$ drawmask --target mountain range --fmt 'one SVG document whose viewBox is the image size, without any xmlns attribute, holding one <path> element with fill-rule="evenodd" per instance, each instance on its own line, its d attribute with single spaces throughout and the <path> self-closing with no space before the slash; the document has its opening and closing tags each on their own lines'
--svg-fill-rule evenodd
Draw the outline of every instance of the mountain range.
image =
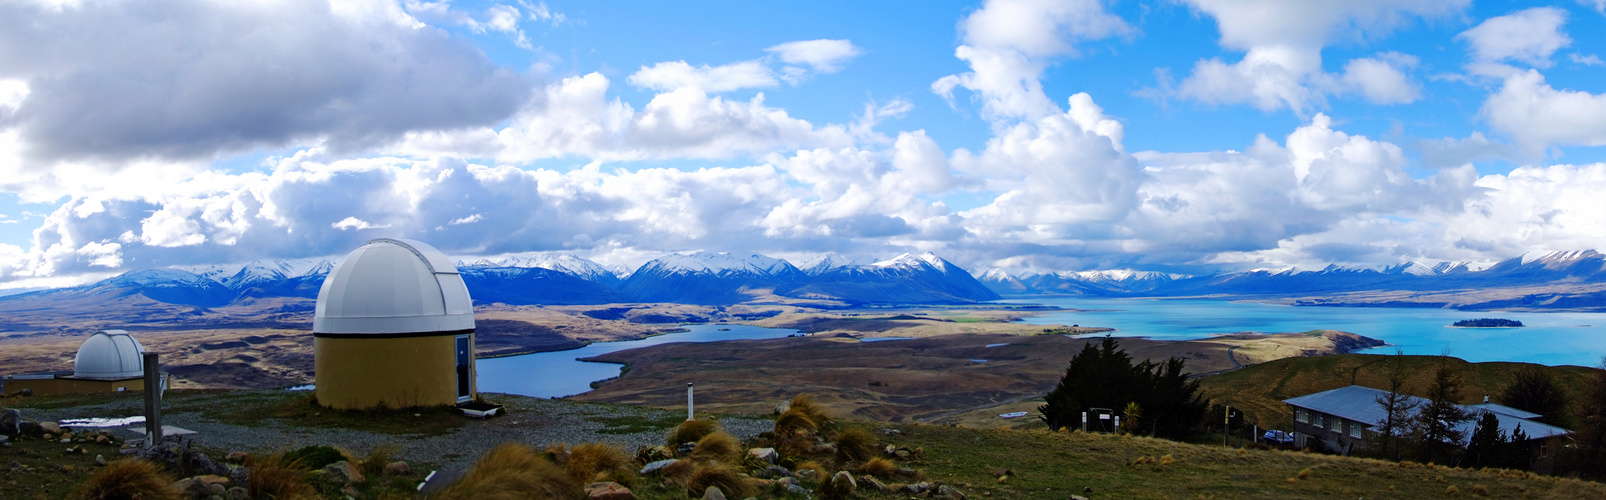
<svg viewBox="0 0 1606 500">
<path fill-rule="evenodd" d="M 1424 264 L 1412 262 L 1381 268 L 1331 266 L 1321 269 L 1259 270 L 1198 276 L 1123 270 L 1012 274 L 995 268 L 977 276 L 931 253 L 907 253 L 885 261 L 867 262 L 827 253 L 798 264 L 758 254 L 696 252 L 665 255 L 634 269 L 611 269 L 584 258 L 566 254 L 543 254 L 457 262 L 476 303 L 568 305 L 650 302 L 720 305 L 766 301 L 848 305 L 881 304 L 965 304 L 999 299 L 1003 295 L 1049 294 L 1100 297 L 1198 297 L 1276 299 L 1299 305 L 1325 305 L 1606 310 L 1606 256 L 1593 250 L 1525 255 L 1489 264 L 1463 263 Z M 263 260 L 236 266 L 197 266 L 134 271 L 88 285 L 0 296 L 0 311 L 5 303 L 87 302 L 137 296 L 159 303 L 207 309 L 259 303 L 287 313 L 308 309 L 333 263 L 325 259 Z"/>
</svg>

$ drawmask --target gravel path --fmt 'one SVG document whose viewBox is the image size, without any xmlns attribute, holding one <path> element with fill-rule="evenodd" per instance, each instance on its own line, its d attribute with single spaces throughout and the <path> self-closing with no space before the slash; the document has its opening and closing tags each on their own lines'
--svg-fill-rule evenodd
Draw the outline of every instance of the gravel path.
<svg viewBox="0 0 1606 500">
<path fill-rule="evenodd" d="M 193 440 L 196 445 L 219 452 L 238 450 L 269 452 L 317 444 L 335 446 L 361 456 L 386 443 L 395 443 L 401 446 L 398 458 L 412 462 L 430 463 L 442 468 L 465 468 L 486 451 L 504 442 L 515 441 L 542 448 L 551 443 L 605 442 L 618 445 L 631 453 L 643 446 L 663 444 L 665 430 L 651 430 L 632 433 L 602 432 L 606 426 L 590 419 L 625 417 L 641 417 L 662 421 L 676 418 L 679 412 L 621 405 L 588 403 L 554 399 L 541 399 L 499 394 L 487 394 L 490 400 L 506 406 L 507 415 L 485 420 L 469 420 L 458 430 L 434 436 L 388 434 L 336 428 L 298 426 L 293 422 L 270 419 L 253 426 L 221 422 L 194 411 L 175 411 L 163 414 L 163 424 L 198 431 Z M 21 409 L 26 417 L 41 421 L 55 421 L 72 418 L 139 415 L 143 407 L 140 399 L 130 398 L 114 402 L 53 409 Z M 745 441 L 773 427 L 773 421 L 756 417 L 724 416 L 719 420 L 726 431 Z M 185 402 L 193 404 L 200 398 L 217 397 L 219 404 L 230 404 L 223 398 L 238 397 L 238 393 L 213 396 L 189 396 Z M 123 431 L 132 438 L 135 432 Z"/>
</svg>

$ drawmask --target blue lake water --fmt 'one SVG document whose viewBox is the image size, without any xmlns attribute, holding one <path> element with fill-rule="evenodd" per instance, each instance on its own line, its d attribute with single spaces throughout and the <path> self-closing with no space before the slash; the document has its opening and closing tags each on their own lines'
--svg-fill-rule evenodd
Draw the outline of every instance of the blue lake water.
<svg viewBox="0 0 1606 500">
<path fill-rule="evenodd" d="M 594 343 L 577 349 L 496 358 L 480 359 L 476 361 L 478 387 L 480 391 L 515 394 L 534 397 L 560 397 L 573 395 L 592 390 L 589 383 L 619 376 L 622 365 L 609 363 L 583 362 L 578 359 L 629 349 L 678 342 L 702 342 L 749 339 L 783 338 L 800 332 L 796 330 L 737 325 L 710 324 L 685 326 L 688 332 L 665 334 L 638 340 Z"/>
<path fill-rule="evenodd" d="M 1085 312 L 1054 312 L 1024 320 L 1031 324 L 1070 324 L 1116 328 L 1115 336 L 1137 336 L 1173 340 L 1197 339 L 1216 334 L 1242 332 L 1299 332 L 1320 329 L 1341 330 L 1384 340 L 1391 345 L 1369 351 L 1375 353 L 1393 353 L 1396 346 L 1408 354 L 1436 355 L 1448 350 L 1449 355 L 1471 361 L 1514 361 L 1556 365 L 1598 366 L 1606 352 L 1606 313 L 1549 313 L 1460 311 L 1440 309 L 1391 308 L 1305 307 L 1207 300 L 1096 299 L 1036 296 L 1013 298 L 1004 302 L 1041 304 L 1089 311 Z M 1521 328 L 1484 329 L 1448 328 L 1454 321 L 1489 317 L 1514 319 L 1527 325 Z"/>
</svg>

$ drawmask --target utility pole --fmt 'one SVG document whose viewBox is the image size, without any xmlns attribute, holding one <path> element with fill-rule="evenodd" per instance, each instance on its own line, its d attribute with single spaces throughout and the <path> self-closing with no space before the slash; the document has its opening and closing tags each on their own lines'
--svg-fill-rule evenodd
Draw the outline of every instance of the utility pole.
<svg viewBox="0 0 1606 500">
<path fill-rule="evenodd" d="M 147 434 L 146 446 L 153 446 L 160 443 L 163 437 L 163 431 L 161 423 L 161 399 L 162 393 L 158 354 L 153 352 L 145 352 L 143 356 L 143 369 L 145 405 L 145 419 Z"/>
</svg>

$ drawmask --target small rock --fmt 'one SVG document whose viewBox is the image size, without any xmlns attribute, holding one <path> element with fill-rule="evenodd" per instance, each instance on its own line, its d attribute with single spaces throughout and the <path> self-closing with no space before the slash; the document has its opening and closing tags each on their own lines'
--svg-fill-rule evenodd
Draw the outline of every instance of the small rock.
<svg viewBox="0 0 1606 500">
<path fill-rule="evenodd" d="M 831 481 L 834 483 L 840 483 L 845 482 L 848 486 L 849 491 L 856 490 L 858 486 L 857 482 L 853 476 L 847 471 L 840 471 L 831 477 Z"/>
<path fill-rule="evenodd" d="M 676 461 L 675 459 L 668 459 L 666 460 L 660 460 L 649 463 L 641 469 L 640 474 L 645 475 L 651 474 Z"/>
<path fill-rule="evenodd" d="M 201 475 L 195 476 L 192 478 L 209 484 L 226 485 L 231 482 L 231 478 L 218 475 L 212 475 Z"/>
<path fill-rule="evenodd" d="M 110 438 L 104 435 L 97 435 L 94 440 L 95 443 L 104 445 L 110 443 Z"/>
<path fill-rule="evenodd" d="M 411 473 L 410 465 L 404 461 L 396 461 L 388 464 L 383 468 L 383 473 L 388 476 L 407 475 Z"/>
<path fill-rule="evenodd" d="M 339 461 L 325 466 L 321 471 L 328 480 L 338 485 L 348 485 L 365 482 L 365 478 L 353 465 L 346 461 Z"/>
<path fill-rule="evenodd" d="M 249 491 L 242 487 L 238 487 L 229 488 L 225 495 L 225 500 L 250 500 L 250 496 Z"/>
<path fill-rule="evenodd" d="M 796 476 L 793 472 L 781 466 L 771 465 L 764 470 L 760 475 L 767 478 L 791 478 Z"/>
<path fill-rule="evenodd" d="M 1089 486 L 1085 486 L 1083 490 L 1084 493 L 1092 493 L 1093 489 Z"/>
<path fill-rule="evenodd" d="M 705 490 L 705 494 L 700 498 L 703 500 L 726 500 L 726 497 L 723 492 L 716 486 L 710 486 Z"/>
<path fill-rule="evenodd" d="M 72 443 L 72 439 L 70 438 L 61 438 L 60 440 L 59 438 L 59 443 L 64 444 L 68 444 Z"/>
<path fill-rule="evenodd" d="M 227 490 L 222 484 L 212 483 L 207 486 L 212 496 L 220 498 L 227 493 Z"/>
<path fill-rule="evenodd" d="M 795 484 L 787 484 L 786 488 L 789 493 L 807 498 L 809 497 L 809 491 L 799 485 Z"/>
<path fill-rule="evenodd" d="M 15 409 L 0 408 L 0 435 L 9 436 L 19 436 L 23 431 L 21 426 L 23 419 L 20 411 Z"/>
<path fill-rule="evenodd" d="M 798 485 L 799 481 L 793 477 L 782 477 L 778 479 L 777 478 L 776 483 L 790 486 L 791 485 Z"/>
<path fill-rule="evenodd" d="M 769 464 L 774 464 L 779 455 L 774 448 L 753 448 L 748 450 L 748 456 L 762 462 Z"/>
<path fill-rule="evenodd" d="M 1086 497 L 1079 495 L 1071 495 L 1069 500 L 1090 500 Z"/>
<path fill-rule="evenodd" d="M 676 454 L 682 456 L 686 455 L 692 452 L 696 448 L 696 443 L 683 443 L 676 448 Z"/>
<path fill-rule="evenodd" d="M 237 450 L 228 453 L 225 458 L 226 462 L 237 464 L 244 464 L 249 458 L 249 453 Z"/>
<path fill-rule="evenodd" d="M 618 483 L 609 481 L 611 482 L 599 482 L 588 484 L 583 488 L 588 497 L 593 500 L 634 500 L 636 498 L 628 488 Z"/>
<path fill-rule="evenodd" d="M 1016 474 L 1013 470 L 1006 468 L 996 468 L 993 472 L 994 477 L 1014 476 Z"/>
<path fill-rule="evenodd" d="M 967 498 L 962 493 L 955 489 L 946 485 L 939 485 L 931 497 L 934 500 L 964 500 Z"/>
<path fill-rule="evenodd" d="M 62 428 L 55 422 L 40 422 L 38 425 L 43 432 L 50 434 L 62 434 Z"/>
<path fill-rule="evenodd" d="M 806 469 L 802 470 L 796 471 L 796 475 L 800 478 L 805 479 L 814 479 L 817 471 L 810 469 Z"/>
<path fill-rule="evenodd" d="M 878 492 L 887 493 L 894 491 L 889 486 L 873 477 L 861 475 L 858 479 L 866 489 L 872 489 Z"/>
<path fill-rule="evenodd" d="M 923 481 L 918 483 L 910 484 L 905 485 L 902 489 L 903 492 L 915 495 L 920 495 L 932 489 L 929 483 Z"/>
<path fill-rule="evenodd" d="M 195 478 L 187 478 L 172 483 L 170 489 L 178 492 L 185 497 L 197 499 L 204 499 L 211 495 L 210 485 Z"/>
<path fill-rule="evenodd" d="M 95 463 L 100 466 L 104 466 L 107 465 L 107 461 L 103 455 L 97 454 L 94 460 Z"/>
<path fill-rule="evenodd" d="M 900 430 L 895 429 L 887 428 L 877 430 L 882 434 L 889 436 L 896 436 L 901 434 Z"/>
</svg>

